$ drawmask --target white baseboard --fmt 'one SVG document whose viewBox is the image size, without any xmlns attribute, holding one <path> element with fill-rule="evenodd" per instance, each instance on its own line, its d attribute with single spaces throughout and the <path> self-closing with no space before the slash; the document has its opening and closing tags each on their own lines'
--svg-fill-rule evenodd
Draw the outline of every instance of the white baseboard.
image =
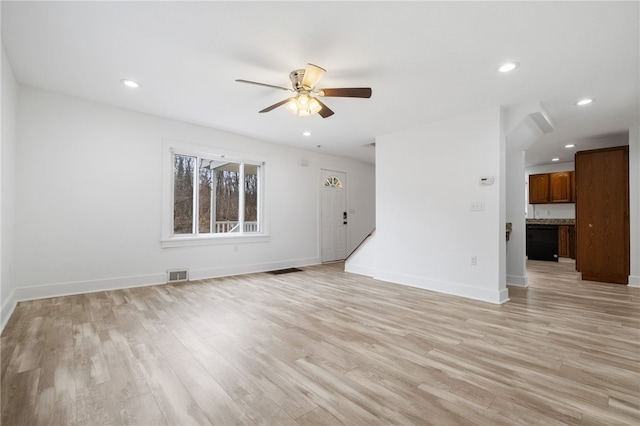
<svg viewBox="0 0 640 426">
<path fill-rule="evenodd" d="M 189 280 L 198 280 L 246 274 L 263 272 L 294 267 L 301 267 L 320 264 L 321 260 L 318 258 L 306 258 L 304 259 L 299 259 L 275 262 L 269 262 L 257 264 L 232 266 L 189 270 Z"/>
<path fill-rule="evenodd" d="M 521 287 L 528 287 L 528 280 L 527 276 L 507 275 L 506 277 L 507 285 L 509 285 Z"/>
<path fill-rule="evenodd" d="M 106 291 L 165 284 L 167 283 L 167 272 L 153 274 L 105 279 L 40 285 L 16 288 L 2 305 L 0 315 L 1 324 L 0 333 L 4 328 L 19 302 L 40 299 Z M 190 281 L 229 276 L 269 271 L 293 267 L 300 267 L 314 265 L 321 263 L 319 258 L 307 258 L 294 260 L 247 265 L 230 266 L 226 267 L 189 270 L 189 277 Z"/>
<path fill-rule="evenodd" d="M 630 275 L 628 279 L 628 285 L 629 287 L 640 288 L 640 276 L 636 276 Z"/>
<path fill-rule="evenodd" d="M 5 299 L 0 308 L 0 333 L 3 331 L 6 324 L 13 313 L 17 305 L 17 301 L 15 297 L 15 290 L 13 290 L 6 300 Z"/>
<path fill-rule="evenodd" d="M 375 274 L 375 269 L 368 266 L 354 264 L 348 261 L 345 265 L 345 272 L 352 273 L 369 277 L 373 277 Z"/>
<path fill-rule="evenodd" d="M 438 281 L 428 279 L 420 277 L 377 270 L 373 277 L 376 279 L 423 289 L 451 295 L 459 296 L 475 300 L 497 304 L 505 303 L 509 300 L 507 288 L 499 290 L 489 290 L 464 284 Z"/>
<path fill-rule="evenodd" d="M 23 301 L 64 296 L 113 290 L 162 284 L 166 283 L 166 273 L 153 274 L 103 279 L 41 285 L 17 288 L 15 290 L 17 301 Z"/>
</svg>

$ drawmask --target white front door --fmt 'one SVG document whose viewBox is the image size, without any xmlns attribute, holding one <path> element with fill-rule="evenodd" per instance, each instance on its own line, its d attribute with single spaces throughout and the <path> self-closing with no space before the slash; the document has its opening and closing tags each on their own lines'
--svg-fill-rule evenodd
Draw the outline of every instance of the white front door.
<svg viewBox="0 0 640 426">
<path fill-rule="evenodd" d="M 346 206 L 346 173 L 326 170 L 322 170 L 321 191 L 321 203 L 322 207 L 321 222 L 321 256 L 323 262 L 342 260 L 346 259 L 347 233 L 347 226 L 348 220 Z"/>
</svg>

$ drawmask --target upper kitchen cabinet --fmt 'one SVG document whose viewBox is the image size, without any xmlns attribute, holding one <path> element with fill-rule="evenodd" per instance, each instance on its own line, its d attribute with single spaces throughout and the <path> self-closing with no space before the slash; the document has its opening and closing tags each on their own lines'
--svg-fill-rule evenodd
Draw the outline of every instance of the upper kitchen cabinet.
<svg viewBox="0 0 640 426">
<path fill-rule="evenodd" d="M 576 187 L 575 172 L 573 171 L 570 172 L 571 190 L 571 198 L 570 202 L 573 203 L 577 202 L 576 201 Z"/>
<path fill-rule="evenodd" d="M 566 171 L 567 172 L 556 172 L 550 174 L 550 203 L 571 203 L 571 183 L 570 172 Z"/>
<path fill-rule="evenodd" d="M 574 191 L 574 185 L 573 172 L 567 171 L 538 174 L 533 174 L 529 176 L 529 204 L 570 203 L 575 202 Z"/>
<path fill-rule="evenodd" d="M 529 176 L 529 204 L 542 204 L 549 203 L 549 184 L 550 178 L 549 174 L 545 173 L 546 174 L 534 174 Z"/>
</svg>

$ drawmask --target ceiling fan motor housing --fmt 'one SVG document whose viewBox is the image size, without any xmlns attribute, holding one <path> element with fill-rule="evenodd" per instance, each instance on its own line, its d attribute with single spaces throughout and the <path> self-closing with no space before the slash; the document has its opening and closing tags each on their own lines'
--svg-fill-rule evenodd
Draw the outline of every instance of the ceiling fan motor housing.
<svg viewBox="0 0 640 426">
<path fill-rule="evenodd" d="M 303 89 L 302 83 L 303 77 L 304 79 L 305 70 L 303 69 L 299 69 L 291 72 L 289 76 L 293 86 L 294 90 L 299 91 Z"/>
</svg>

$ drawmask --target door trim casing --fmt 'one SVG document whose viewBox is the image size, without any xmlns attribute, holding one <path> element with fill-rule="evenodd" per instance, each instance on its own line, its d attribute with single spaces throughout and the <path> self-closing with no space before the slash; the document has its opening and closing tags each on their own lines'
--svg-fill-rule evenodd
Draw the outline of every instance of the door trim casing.
<svg viewBox="0 0 640 426">
<path fill-rule="evenodd" d="M 349 199 L 348 194 L 348 176 L 346 172 L 332 169 L 320 168 L 318 187 L 319 192 L 318 213 L 318 236 L 319 258 L 322 264 L 335 261 L 342 261 L 346 259 L 348 252 L 348 245 L 350 233 L 349 227 L 347 224 L 344 236 L 344 244 L 345 250 L 344 257 L 340 259 L 325 260 L 324 252 L 323 229 L 323 204 L 324 200 L 323 191 L 325 179 L 329 176 L 339 174 L 343 185 L 344 203 L 344 211 L 348 212 Z"/>
</svg>

